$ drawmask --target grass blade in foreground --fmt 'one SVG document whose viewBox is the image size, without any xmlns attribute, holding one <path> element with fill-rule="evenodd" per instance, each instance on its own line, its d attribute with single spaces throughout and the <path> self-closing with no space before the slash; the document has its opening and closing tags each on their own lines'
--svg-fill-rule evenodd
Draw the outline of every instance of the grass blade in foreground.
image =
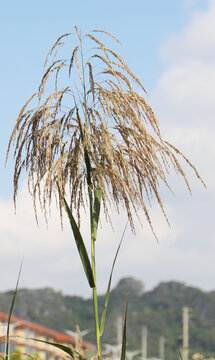
<svg viewBox="0 0 215 360">
<path fill-rule="evenodd" d="M 83 360 L 85 359 L 78 351 L 74 350 L 70 347 L 67 347 L 67 346 L 56 343 L 51 342 L 43 340 L 41 340 L 34 338 L 30 338 L 30 339 L 35 341 L 40 342 L 51 345 L 62 350 L 63 351 L 67 354 L 71 356 L 73 358 L 77 358 L 78 356 L 79 360 Z"/>
<path fill-rule="evenodd" d="M 22 260 L 20 267 L 18 276 L 15 289 L 14 291 L 12 300 L 9 312 L 8 319 L 7 327 L 6 342 L 6 347 L 5 360 L 8 360 L 9 350 L 9 341 L 10 327 L 10 323 L 13 310 L 17 293 L 18 287 L 19 282 L 22 268 L 23 261 Z"/>
<path fill-rule="evenodd" d="M 126 358 L 126 334 L 127 318 L 128 301 L 128 295 L 126 295 L 126 300 L 125 311 L 124 320 L 123 331 L 122 344 L 121 355 L 120 360 L 125 360 Z"/>
<path fill-rule="evenodd" d="M 67 203 L 64 197 L 63 198 L 64 202 L 66 211 L 68 215 L 76 243 L 78 250 L 83 266 L 86 275 L 88 280 L 88 282 L 91 288 L 95 288 L 95 284 L 91 266 L 87 251 L 82 237 L 79 229 Z"/>
<path fill-rule="evenodd" d="M 111 270 L 110 276 L 106 293 L 106 295 L 104 307 L 102 314 L 100 326 L 100 335 L 101 337 L 104 331 L 106 316 L 109 299 L 111 283 L 112 279 L 113 272 L 117 257 L 122 243 L 122 241 L 124 237 L 128 224 L 128 221 L 125 227 L 119 244 L 115 255 Z"/>
<path fill-rule="evenodd" d="M 183 360 L 183 357 L 179 346 L 177 344 L 177 349 L 179 357 L 180 360 Z"/>
</svg>

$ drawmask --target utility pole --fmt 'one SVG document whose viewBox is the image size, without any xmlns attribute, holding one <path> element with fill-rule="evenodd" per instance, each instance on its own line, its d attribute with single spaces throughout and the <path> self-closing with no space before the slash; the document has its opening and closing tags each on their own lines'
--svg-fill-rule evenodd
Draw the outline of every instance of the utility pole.
<svg viewBox="0 0 215 360">
<path fill-rule="evenodd" d="M 147 328 L 145 325 L 142 329 L 142 350 L 141 348 L 142 356 L 142 360 L 146 360 L 147 358 Z"/>
<path fill-rule="evenodd" d="M 159 358 L 160 360 L 164 360 L 165 346 L 165 340 L 164 336 L 160 336 L 159 339 Z"/>
<path fill-rule="evenodd" d="M 182 312 L 183 327 L 182 330 L 182 356 L 183 360 L 188 360 L 189 358 L 189 308 L 187 307 L 183 307 Z"/>
</svg>

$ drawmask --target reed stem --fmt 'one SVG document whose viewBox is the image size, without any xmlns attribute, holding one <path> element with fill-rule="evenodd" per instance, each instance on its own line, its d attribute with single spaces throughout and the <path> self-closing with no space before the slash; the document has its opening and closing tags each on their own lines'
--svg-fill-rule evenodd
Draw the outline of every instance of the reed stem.
<svg viewBox="0 0 215 360">
<path fill-rule="evenodd" d="M 102 360 L 101 341 L 100 331 L 99 320 L 98 308 L 97 293 L 97 288 L 96 285 L 93 289 L 93 299 L 94 315 L 95 327 L 97 344 L 98 358 L 100 360 Z M 95 285 L 96 283 L 96 275 L 95 256 L 95 242 L 92 235 L 91 241 L 92 263 L 92 269 Z"/>
</svg>

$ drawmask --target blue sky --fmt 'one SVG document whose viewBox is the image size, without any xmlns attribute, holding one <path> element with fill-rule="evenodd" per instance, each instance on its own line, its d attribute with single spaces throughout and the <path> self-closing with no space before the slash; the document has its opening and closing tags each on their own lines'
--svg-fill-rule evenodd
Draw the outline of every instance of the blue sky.
<svg viewBox="0 0 215 360">
<path fill-rule="evenodd" d="M 1 66 L 1 89 L 2 117 L 0 139 L 1 149 L 0 157 L 1 161 L 0 167 L 2 175 L 1 180 L 0 194 L 3 198 L 10 196 L 12 187 L 10 174 L 11 169 L 4 171 L 3 168 L 5 149 L 16 118 L 21 106 L 31 94 L 37 90 L 43 69 L 43 63 L 48 49 L 60 35 L 73 31 L 75 24 L 84 34 L 96 28 L 106 30 L 117 36 L 123 44 L 120 52 L 130 67 L 141 80 L 150 95 L 155 88 L 157 79 L 165 68 L 165 64 L 160 55 L 160 46 L 170 34 L 176 33 L 189 22 L 190 17 L 195 9 L 205 9 L 208 2 L 204 0 L 194 1 L 179 0 L 173 1 L 125 1 L 110 1 L 106 2 L 86 0 L 78 3 L 73 1 L 63 1 L 60 7 L 58 1 L 34 2 L 21 1 L 17 2 L 4 2 L 1 8 L 1 22 L 0 26 L 3 45 L 1 49 L 3 55 L 0 60 Z"/>
<path fill-rule="evenodd" d="M 214 203 L 214 172 L 213 168 L 215 151 L 213 140 L 215 108 L 214 104 L 215 78 L 215 10 L 213 0 L 119 1 L 86 1 L 78 2 L 61 0 L 61 3 L 47 0 L 34 2 L 21 1 L 17 2 L 4 2 L 1 6 L 1 71 L 0 172 L 0 215 L 2 220 L 0 226 L 1 251 L 0 262 L 2 269 L 9 269 L 0 284 L 0 291 L 13 287 L 22 253 L 25 256 L 21 286 L 32 287 L 52 286 L 67 293 L 89 295 L 87 286 L 72 239 L 70 230 L 67 226 L 62 233 L 54 210 L 49 229 L 42 223 L 38 229 L 35 222 L 30 198 L 27 194 L 24 178 L 17 206 L 17 214 L 14 215 L 12 200 L 13 162 L 11 156 L 6 170 L 4 166 L 5 154 L 9 137 L 20 109 L 30 95 L 37 90 L 42 73 L 45 56 L 50 47 L 61 34 L 74 31 L 75 24 L 84 34 L 96 28 L 106 30 L 117 36 L 124 45 L 118 50 L 134 73 L 138 76 L 148 91 L 147 101 L 153 105 L 165 136 L 183 150 L 198 168 L 208 187 L 204 190 L 187 168 L 193 190 L 193 197 L 189 197 L 182 182 L 176 177 L 171 177 L 171 181 L 176 194 L 174 198 L 163 190 L 163 195 L 171 226 L 170 230 L 155 205 L 152 209 L 152 214 L 160 240 L 159 246 L 155 241 L 148 228 L 138 228 L 136 238 L 129 231 L 124 242 L 114 277 L 114 284 L 122 277 L 131 275 L 142 280 L 148 289 L 160 282 L 174 279 L 209 290 L 215 288 L 215 270 L 213 258 L 214 244 L 214 228 L 213 223 Z M 124 215 L 115 219 L 116 229 L 113 235 L 109 227 L 104 224 L 101 240 L 98 244 L 99 291 L 104 292 L 111 263 L 125 220 Z M 106 261 L 102 260 L 105 252 Z"/>
</svg>

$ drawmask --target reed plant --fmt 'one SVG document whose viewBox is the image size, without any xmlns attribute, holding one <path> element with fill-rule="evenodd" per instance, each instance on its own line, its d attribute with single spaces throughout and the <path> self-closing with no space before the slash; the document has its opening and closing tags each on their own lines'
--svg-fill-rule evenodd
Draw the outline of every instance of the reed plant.
<svg viewBox="0 0 215 360">
<path fill-rule="evenodd" d="M 148 208 L 153 197 L 157 200 L 163 214 L 168 221 L 159 189 L 161 183 L 171 190 L 167 178 L 170 167 L 183 178 L 189 191 L 190 187 L 180 160 L 185 161 L 193 170 L 196 176 L 202 181 L 196 169 L 183 153 L 173 145 L 162 138 L 158 122 L 152 109 L 146 101 L 146 91 L 139 79 L 132 72 L 119 54 L 104 44 L 113 40 L 118 47 L 119 40 L 108 32 L 96 30 L 83 36 L 75 26 L 74 33 L 61 35 L 48 52 L 44 66 L 44 72 L 38 91 L 30 97 L 20 111 L 9 142 L 7 158 L 13 144 L 15 161 L 14 174 L 14 201 L 15 203 L 21 174 L 25 169 L 28 175 L 28 187 L 32 196 L 36 218 L 38 199 L 46 220 L 48 219 L 47 213 L 54 197 L 58 202 L 61 221 L 63 207 L 68 216 L 86 276 L 93 293 L 94 312 L 98 357 L 102 360 L 101 339 L 104 328 L 113 268 L 117 257 L 115 257 L 110 277 L 101 322 L 99 319 L 97 298 L 96 267 L 96 256 L 95 249 L 100 215 L 101 203 L 106 215 L 106 220 L 111 222 L 110 208 L 113 207 L 118 213 L 121 208 L 125 209 L 131 229 L 135 232 L 135 216 L 141 222 L 139 211 L 143 211 L 155 237 L 156 236 Z M 88 254 L 80 228 L 81 219 L 80 212 L 81 207 L 89 208 L 91 256 Z M 126 356 L 124 347 L 122 357 Z"/>
</svg>

